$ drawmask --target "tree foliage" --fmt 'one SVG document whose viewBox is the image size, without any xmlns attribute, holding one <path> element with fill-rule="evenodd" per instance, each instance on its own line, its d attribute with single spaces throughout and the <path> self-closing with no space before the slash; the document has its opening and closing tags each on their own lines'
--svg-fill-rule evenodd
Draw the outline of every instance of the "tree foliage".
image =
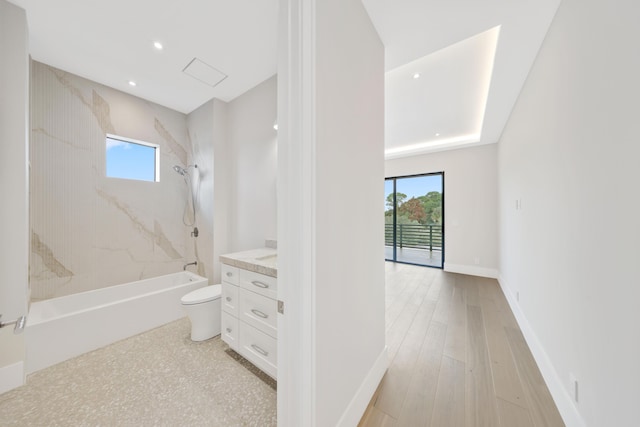
<svg viewBox="0 0 640 427">
<path fill-rule="evenodd" d="M 406 215 L 409 220 L 416 221 L 423 224 L 427 216 L 421 201 L 415 198 L 411 198 L 399 207 L 398 212 L 401 215 Z"/>
<path fill-rule="evenodd" d="M 425 225 L 432 224 L 442 224 L 442 194 L 436 191 L 432 191 L 423 196 L 413 197 L 407 201 L 407 194 L 401 193 L 396 193 L 396 201 L 398 206 L 397 215 L 397 220 L 399 224 L 421 224 Z M 386 205 L 388 209 L 385 212 L 385 223 L 392 223 L 393 207 L 393 194 L 388 194 L 386 201 Z"/>
<path fill-rule="evenodd" d="M 399 206 L 403 204 L 407 197 L 407 195 L 403 193 L 399 192 L 396 193 L 396 198 L 398 205 Z M 392 210 L 394 205 L 393 193 L 391 193 L 387 196 L 386 201 L 386 206 L 390 209 Z"/>
</svg>

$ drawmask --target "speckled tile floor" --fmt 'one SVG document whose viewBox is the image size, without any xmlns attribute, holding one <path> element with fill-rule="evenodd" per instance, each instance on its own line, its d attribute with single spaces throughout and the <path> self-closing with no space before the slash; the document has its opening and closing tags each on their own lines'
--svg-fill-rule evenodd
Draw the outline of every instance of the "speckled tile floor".
<svg viewBox="0 0 640 427">
<path fill-rule="evenodd" d="M 0 395 L 0 426 L 261 426 L 276 426 L 276 386 L 274 381 L 235 353 L 218 337 L 199 343 L 189 341 L 190 323 L 186 317 L 177 321 L 64 362 L 30 375 L 25 386 Z"/>
</svg>

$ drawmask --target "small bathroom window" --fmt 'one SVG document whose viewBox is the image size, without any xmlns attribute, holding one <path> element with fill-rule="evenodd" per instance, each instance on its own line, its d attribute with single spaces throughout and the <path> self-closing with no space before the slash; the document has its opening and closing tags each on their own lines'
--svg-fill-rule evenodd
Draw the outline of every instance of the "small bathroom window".
<svg viewBox="0 0 640 427">
<path fill-rule="evenodd" d="M 159 146 L 154 144 L 149 143 L 112 135 L 107 135 L 106 142 L 106 177 L 157 182 L 159 181 Z"/>
</svg>

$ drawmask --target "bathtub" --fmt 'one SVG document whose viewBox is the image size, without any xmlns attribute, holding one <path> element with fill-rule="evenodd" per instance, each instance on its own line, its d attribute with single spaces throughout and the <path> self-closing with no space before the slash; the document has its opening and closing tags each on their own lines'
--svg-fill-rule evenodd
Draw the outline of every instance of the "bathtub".
<svg viewBox="0 0 640 427">
<path fill-rule="evenodd" d="M 186 271 L 181 272 L 37 302 L 31 304 L 25 330 L 26 350 L 26 372 L 31 373 L 79 355 L 157 327 L 185 316 L 186 313 L 181 305 L 180 298 L 187 293 L 208 284 L 208 279 Z"/>
</svg>

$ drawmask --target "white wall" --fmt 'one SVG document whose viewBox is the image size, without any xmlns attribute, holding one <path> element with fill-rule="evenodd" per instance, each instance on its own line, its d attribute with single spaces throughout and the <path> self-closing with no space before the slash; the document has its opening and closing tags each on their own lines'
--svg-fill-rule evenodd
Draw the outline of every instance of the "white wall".
<svg viewBox="0 0 640 427">
<path fill-rule="evenodd" d="M 317 426 L 356 425 L 358 420 L 349 421 L 350 401 L 357 396 L 381 357 L 386 361 L 384 327 L 384 217 L 380 210 L 384 197 L 384 48 L 360 0 L 334 0 L 316 2 L 316 127 L 316 196 L 315 200 L 316 226 L 316 373 L 317 377 L 316 402 Z"/>
<path fill-rule="evenodd" d="M 638 2 L 630 0 L 563 0 L 499 144 L 500 281 L 510 297 L 519 291 L 520 303 L 511 302 L 567 425 L 612 426 L 637 426 L 640 370 L 640 315 L 637 307 L 640 296 L 639 276 L 640 206 L 638 186 L 640 182 L 640 156 L 638 106 L 640 95 L 640 72 Z M 579 402 L 573 406 L 569 394 L 571 372 L 579 382 Z M 521 210 L 515 210 L 515 200 L 521 200 Z"/>
<path fill-rule="evenodd" d="M 202 275 L 210 279 L 212 285 L 215 279 L 219 280 L 219 272 L 214 262 L 213 247 L 214 225 L 214 137 L 215 133 L 214 122 L 214 100 L 210 100 L 186 116 L 186 121 L 192 153 L 192 161 L 199 167 L 189 170 L 192 176 L 192 191 L 196 198 L 197 225 L 199 233 L 198 238 L 188 238 L 187 243 L 190 257 L 187 262 L 197 260 L 199 264 L 196 270 Z"/>
<path fill-rule="evenodd" d="M 28 293 L 28 261 L 29 257 L 28 220 L 29 215 L 28 200 L 28 94 L 29 70 L 27 22 L 25 11 L 3 0 L 0 0 L 0 95 L 0 198 L 2 205 L 0 209 L 0 282 L 0 321 L 10 322 L 27 313 Z M 0 394 L 24 383 L 23 364 L 25 352 L 23 336 L 12 334 L 13 327 L 9 326 L 0 330 Z"/>
<path fill-rule="evenodd" d="M 213 220 L 213 283 L 220 283 L 220 264 L 219 255 L 231 252 L 230 245 L 231 213 L 232 209 L 230 204 L 232 189 L 232 174 L 233 170 L 229 167 L 231 155 L 227 133 L 227 114 L 228 104 L 216 99 L 212 99 L 212 107 L 214 156 Z"/>
<path fill-rule="evenodd" d="M 385 348 L 384 325 L 384 280 L 383 217 L 380 210 L 384 194 L 384 48 L 360 0 L 282 0 L 279 75 L 279 119 L 282 123 L 279 139 L 278 221 L 279 269 L 279 298 L 285 298 L 285 315 L 279 319 L 279 362 L 278 404 L 280 425 L 352 426 L 358 423 L 388 364 Z"/>
<path fill-rule="evenodd" d="M 263 247 L 266 239 L 276 236 L 277 209 L 276 192 L 277 166 L 277 132 L 273 127 L 277 119 L 277 77 L 273 76 L 227 104 L 227 131 L 229 156 L 223 167 L 230 168 L 232 181 L 226 184 L 232 189 L 228 201 L 231 205 L 230 220 L 230 248 L 233 252 Z"/>
<path fill-rule="evenodd" d="M 445 259 L 444 270 L 487 277 L 497 277 L 498 260 L 497 215 L 497 148 L 495 144 L 473 147 L 390 160 L 385 161 L 385 173 L 387 177 L 392 177 L 444 171 L 445 225 Z"/>
</svg>

